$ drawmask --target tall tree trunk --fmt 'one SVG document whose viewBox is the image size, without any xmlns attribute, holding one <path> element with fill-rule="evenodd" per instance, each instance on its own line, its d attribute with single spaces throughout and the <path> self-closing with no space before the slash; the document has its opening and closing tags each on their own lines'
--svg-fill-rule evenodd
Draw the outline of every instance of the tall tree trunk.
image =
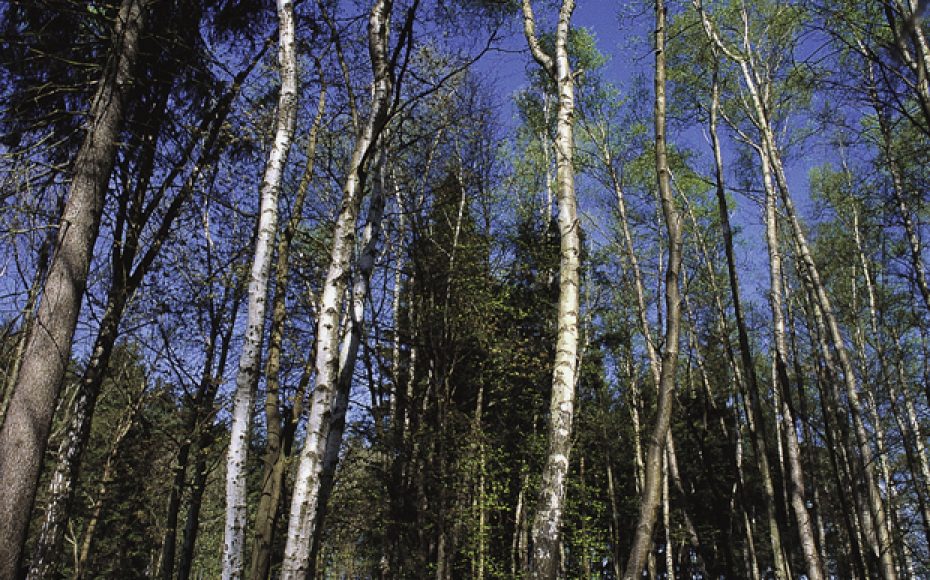
<svg viewBox="0 0 930 580">
<path fill-rule="evenodd" d="M 69 197 L 61 219 L 56 247 L 36 317 L 36 323 L 31 329 L 0 436 L 0 577 L 16 578 L 33 505 L 48 433 L 65 369 L 69 361 L 72 342 L 105 200 L 108 182 L 114 165 L 120 129 L 123 123 L 125 100 L 132 86 L 136 57 L 144 24 L 145 0 L 122 0 L 114 30 L 112 51 L 92 102 L 85 139 L 76 157 Z"/>
<path fill-rule="evenodd" d="M 243 558 L 247 513 L 246 468 L 249 442 L 253 395 L 258 383 L 264 327 L 268 280 L 272 257 L 272 245 L 277 234 L 278 196 L 295 128 L 297 108 L 297 62 L 294 7 L 293 0 L 276 0 L 279 23 L 279 61 L 281 80 L 274 140 L 269 154 L 261 188 L 260 212 L 248 293 L 248 316 L 243 348 L 239 363 L 227 461 L 226 490 L 226 518 L 224 536 L 222 576 L 224 580 L 240 579 L 244 572 Z"/>
<path fill-rule="evenodd" d="M 718 34 L 704 10 L 701 0 L 693 0 L 700 15 L 705 33 L 711 43 L 739 66 L 748 93 L 747 112 L 759 130 L 761 143 L 755 146 L 760 157 L 766 194 L 765 211 L 766 235 L 770 261 L 770 278 L 771 284 L 770 301 L 773 323 L 774 377 L 783 418 L 790 484 L 788 494 L 797 523 L 799 539 L 807 567 L 806 571 L 811 580 L 823 580 L 824 568 L 817 546 L 811 517 L 806 504 L 804 479 L 794 415 L 789 401 L 790 383 L 788 376 L 788 354 L 784 323 L 781 258 L 777 227 L 777 200 L 773 174 L 781 191 L 783 175 L 768 116 L 766 105 L 760 92 L 760 81 L 748 56 L 737 52 L 727 46 Z M 745 47 L 752 46 L 747 36 L 743 41 Z M 744 22 L 749 23 L 744 7 L 742 16 Z M 748 34 L 748 23 L 743 34 Z M 783 194 L 787 204 L 790 200 Z"/>
<path fill-rule="evenodd" d="M 316 116 L 310 129 L 306 151 L 306 166 L 299 185 L 288 222 L 277 243 L 273 304 L 266 368 L 266 390 L 265 407 L 267 430 L 267 441 L 263 458 L 262 487 L 254 525 L 255 529 L 249 575 L 252 580 L 265 580 L 270 572 L 272 543 L 280 503 L 285 472 L 284 463 L 290 454 L 290 445 L 284 445 L 284 432 L 288 426 L 283 424 L 279 413 L 280 383 L 280 365 L 287 312 L 286 298 L 290 268 L 289 260 L 292 241 L 303 219 L 303 210 L 310 184 L 313 178 L 317 139 L 326 105 L 326 87 L 321 69 L 320 73 L 321 84 Z M 287 423 L 295 423 L 299 418 L 299 414 L 292 414 Z"/>
<path fill-rule="evenodd" d="M 358 258 L 352 288 L 349 310 L 348 331 L 341 348 L 336 393 L 332 410 L 331 423 L 326 443 L 320 477 L 320 490 L 310 556 L 310 569 L 314 569 L 322 540 L 322 526 L 326 516 L 329 498 L 332 493 L 341 445 L 346 423 L 346 417 L 357 356 L 362 337 L 365 307 L 368 298 L 370 278 L 375 265 L 377 248 L 380 242 L 385 201 L 384 159 L 383 154 L 379 166 L 379 182 L 374 187 L 374 191 L 368 211 L 368 218 L 361 242 L 362 250 Z"/>
<path fill-rule="evenodd" d="M 874 470 L 876 463 L 865 424 L 862 418 L 858 384 L 836 316 L 810 251 L 788 189 L 787 179 L 775 146 L 773 133 L 767 123 L 763 128 L 764 144 L 772 165 L 787 217 L 800 254 L 802 270 L 802 280 L 809 285 L 825 320 L 827 333 L 839 362 L 837 374 L 842 376 L 849 408 L 853 421 L 855 440 L 858 451 L 857 466 L 863 480 L 870 516 L 875 523 L 877 541 L 873 547 L 880 562 L 882 577 L 886 580 L 895 580 L 897 576 L 884 502 Z M 826 362 L 829 367 L 834 365 L 828 356 Z"/>
<path fill-rule="evenodd" d="M 782 539 L 782 530 L 777 514 L 775 488 L 769 461 L 769 445 L 767 435 L 766 421 L 761 402 L 761 392 L 752 353 L 752 349 L 743 314 L 738 274 L 736 265 L 732 229 L 729 218 L 729 211 L 724 184 L 722 153 L 717 131 L 719 103 L 718 65 L 715 61 L 713 79 L 709 129 L 715 162 L 715 188 L 727 264 L 729 287 L 737 330 L 740 359 L 745 374 L 749 401 L 749 430 L 766 500 L 766 516 L 776 576 L 781 579 L 788 578 Z"/>
<path fill-rule="evenodd" d="M 217 143 L 223 123 L 244 80 L 258 62 L 257 58 L 239 74 L 211 111 L 207 112 L 175 164 L 150 199 L 145 199 L 153 174 L 156 149 L 162 126 L 160 122 L 150 126 L 148 135 L 137 139 L 145 145 L 137 170 L 140 175 L 131 195 L 124 196 L 120 201 L 115 222 L 115 239 L 111 251 L 112 274 L 105 312 L 100 324 L 90 360 L 78 384 L 78 391 L 73 401 L 66 433 L 58 453 L 58 463 L 51 479 L 50 496 L 43 526 L 32 554 L 30 578 L 42 578 L 47 576 L 61 550 L 64 532 L 89 435 L 97 398 L 119 333 L 119 326 L 128 303 L 151 269 L 169 235 L 175 220 L 196 189 L 196 185 L 206 168 L 214 163 L 219 153 Z M 166 207 L 146 248 L 140 245 L 141 235 L 148 225 L 154 208 L 165 198 L 205 133 L 208 133 L 199 156 L 177 194 Z M 151 115 L 163 118 L 171 84 L 166 83 Z"/>
<path fill-rule="evenodd" d="M 558 218 L 560 237 L 560 269 L 556 349 L 549 415 L 549 449 L 543 472 L 539 498 L 531 532 L 532 546 L 530 573 L 536 578 L 556 578 L 560 568 L 560 529 L 566 494 L 574 406 L 578 353 L 580 292 L 580 225 L 577 216 L 573 161 L 574 147 L 573 129 L 574 119 L 574 75 L 569 61 L 568 42 L 570 21 L 575 0 L 563 0 L 557 25 L 554 57 L 544 52 L 535 34 L 535 23 L 530 0 L 523 0 L 524 31 L 533 56 L 548 75 L 556 81 L 558 89 L 557 134 L 556 143 Z"/>
<path fill-rule="evenodd" d="M 240 309 L 245 288 L 244 280 L 238 280 L 234 283 L 225 286 L 220 304 L 231 311 L 227 314 L 211 305 L 209 316 L 209 331 L 206 337 L 204 364 L 198 384 L 185 413 L 182 431 L 184 437 L 173 463 L 174 478 L 169 493 L 164 519 L 164 533 L 158 567 L 159 577 L 165 580 L 170 580 L 174 577 L 177 529 L 191 454 L 200 457 L 205 451 L 204 446 L 212 436 L 210 432 L 213 419 L 212 409 L 230 351 L 233 335 L 236 329 L 234 322 Z M 223 328 L 225 318 L 227 326 Z"/>
<path fill-rule="evenodd" d="M 666 325 L 655 424 L 649 438 L 645 468 L 645 482 L 631 551 L 624 570 L 624 579 L 640 578 L 651 545 L 661 493 L 662 466 L 670 427 L 679 346 L 680 320 L 680 307 L 679 272 L 681 264 L 681 224 L 671 189 L 666 140 L 666 98 L 665 45 L 666 9 L 663 0 L 658 0 L 655 10 L 656 21 L 655 38 L 655 103 L 654 108 L 656 173 L 662 211 L 668 237 L 668 259 L 665 277 Z"/>
<path fill-rule="evenodd" d="M 766 186 L 765 223 L 770 262 L 770 300 L 773 323 L 775 384 L 779 390 L 780 410 L 784 419 L 785 445 L 788 461 L 789 488 L 788 493 L 791 507 L 796 518 L 799 538 L 807 566 L 807 573 L 812 580 L 824 580 L 823 566 L 816 544 L 811 517 L 806 504 L 806 491 L 794 413 L 789 401 L 790 393 L 790 384 L 788 376 L 788 350 L 784 322 L 782 279 L 782 260 L 779 244 L 775 193 L 771 180 L 769 158 L 760 151 L 761 160 Z"/>
<path fill-rule="evenodd" d="M 58 461 L 51 479 L 49 495 L 42 528 L 33 550 L 28 579 L 44 578 L 53 573 L 58 564 L 67 522 L 80 469 L 82 455 L 89 439 L 93 413 L 101 386 L 107 374 L 109 362 L 119 333 L 119 326 L 129 299 L 142 281 L 138 271 L 134 273 L 132 267 L 139 245 L 139 236 L 145 226 L 147 216 L 141 207 L 152 176 L 161 123 L 155 121 L 145 134 L 134 136 L 133 145 L 142 149 L 136 168 L 139 177 L 131 192 L 127 191 L 120 200 L 115 221 L 115 235 L 111 250 L 112 274 L 105 309 L 88 363 L 80 380 L 70 410 L 68 424 L 58 452 Z M 155 118 L 164 118 L 170 85 L 165 85 L 151 111 Z M 146 270 L 151 262 L 141 264 Z"/>
<path fill-rule="evenodd" d="M 292 498 L 282 572 L 283 580 L 302 579 L 310 573 L 309 562 L 316 515 L 319 503 L 320 480 L 340 367 L 339 338 L 340 322 L 354 244 L 356 221 L 364 192 L 367 166 L 387 122 L 390 97 L 392 93 L 389 54 L 390 19 L 393 5 L 392 0 L 376 0 L 369 17 L 369 50 L 374 76 L 372 103 L 368 118 L 357 138 L 346 178 L 341 208 L 335 226 L 329 265 L 323 289 L 317 325 L 315 362 L 316 378 L 307 425 L 307 436 L 301 454 Z M 411 26 L 414 10 L 408 12 L 406 31 Z"/>
</svg>

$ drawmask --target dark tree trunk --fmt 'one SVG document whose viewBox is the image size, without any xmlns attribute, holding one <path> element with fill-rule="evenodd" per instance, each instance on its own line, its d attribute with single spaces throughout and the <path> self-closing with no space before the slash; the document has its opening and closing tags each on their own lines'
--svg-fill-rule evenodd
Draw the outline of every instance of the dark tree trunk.
<svg viewBox="0 0 930 580">
<path fill-rule="evenodd" d="M 114 164 L 124 113 L 124 104 L 133 84 L 133 72 L 144 22 L 144 0 L 123 0 L 114 29 L 112 53 L 92 103 L 86 136 L 76 159 L 69 197 L 61 220 L 56 248 L 34 325 L 31 330 L 0 437 L 0 577 L 14 579 L 17 575 L 50 427 L 63 376 L 69 361 L 73 336 L 81 306 L 94 246 L 97 237 L 108 184 Z"/>
</svg>

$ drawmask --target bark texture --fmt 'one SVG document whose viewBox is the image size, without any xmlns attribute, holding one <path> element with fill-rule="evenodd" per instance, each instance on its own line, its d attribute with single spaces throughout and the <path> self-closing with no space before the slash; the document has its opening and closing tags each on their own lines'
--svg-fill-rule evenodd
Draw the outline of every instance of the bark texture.
<svg viewBox="0 0 930 580">
<path fill-rule="evenodd" d="M 336 392 L 332 412 L 331 424 L 326 443 L 321 474 L 320 490 L 310 557 L 310 567 L 314 570 L 322 541 L 322 525 L 326 515 L 328 501 L 333 489 L 341 444 L 343 439 L 354 371 L 362 337 L 365 307 L 370 288 L 370 280 L 376 260 L 376 253 L 381 237 L 385 200 L 383 170 L 382 164 L 382 178 L 376 187 L 369 206 L 367 223 L 361 239 L 362 250 L 358 260 L 351 292 L 351 303 L 349 309 L 349 329 L 341 348 Z"/>
<path fill-rule="evenodd" d="M 64 373 L 70 357 L 72 340 L 86 284 L 94 244 L 97 237 L 109 179 L 114 165 L 126 99 L 131 88 L 139 44 L 144 25 L 146 8 L 144 0 L 122 0 L 114 28 L 112 52 L 91 105 L 86 136 L 75 161 L 71 187 L 60 224 L 56 246 L 34 325 L 30 331 L 0 436 L 0 577 L 13 578 L 17 576 L 49 430 Z"/>
<path fill-rule="evenodd" d="M 369 115 L 356 140 L 344 187 L 342 203 L 334 231 L 329 265 L 321 296 L 317 327 L 315 362 L 316 377 L 307 424 L 307 436 L 301 454 L 291 503 L 287 537 L 282 568 L 282 579 L 304 579 L 310 572 L 310 553 L 320 495 L 321 477 L 327 441 L 330 431 L 340 366 L 340 323 L 355 241 L 356 221 L 365 189 L 366 169 L 388 118 L 389 103 L 392 92 L 389 53 L 390 18 L 393 6 L 392 0 L 377 0 L 371 10 L 368 24 L 369 50 L 373 72 L 373 95 Z"/>
<path fill-rule="evenodd" d="M 225 525 L 222 576 L 224 580 L 241 578 L 244 571 L 244 551 L 247 510 L 246 470 L 253 397 L 258 382 L 264 326 L 268 280 L 272 257 L 272 249 L 277 230 L 278 198 L 283 174 L 293 137 L 297 110 L 297 64 L 294 5 L 292 0 L 278 0 L 277 7 L 279 22 L 279 64 L 282 71 L 274 140 L 271 148 L 262 183 L 259 221 L 248 291 L 248 315 L 242 355 L 239 362 L 227 462 L 226 489 L 226 520 Z"/>
<path fill-rule="evenodd" d="M 316 116 L 309 132 L 306 151 L 307 159 L 288 222 L 278 241 L 276 252 L 275 281 L 271 325 L 266 366 L 266 393 L 265 406 L 267 430 L 267 442 L 263 458 L 262 487 L 254 525 L 255 533 L 250 564 L 250 577 L 256 580 L 267 578 L 270 571 L 272 543 L 282 495 L 287 461 L 290 457 L 294 431 L 302 409 L 299 403 L 291 404 L 291 413 L 282 419 L 279 409 L 280 401 L 280 374 L 282 347 L 287 313 L 286 298 L 290 268 L 289 261 L 291 246 L 302 219 L 303 210 L 310 184 L 313 178 L 317 138 L 326 105 L 326 87 L 324 83 L 320 89 Z M 299 389 L 294 400 L 303 400 L 303 389 Z"/>
<path fill-rule="evenodd" d="M 543 50 L 535 33 L 535 22 L 530 0 L 523 0 L 524 33 L 534 58 L 557 83 L 558 97 L 556 148 L 558 221 L 560 236 L 559 290 L 556 347 L 549 415 L 549 444 L 536 511 L 531 530 L 532 548 L 529 573 L 536 578 L 556 578 L 559 572 L 561 534 L 560 529 L 566 496 L 577 376 L 580 296 L 579 291 L 580 241 L 575 192 L 573 160 L 574 146 L 574 78 L 568 56 L 568 40 L 570 21 L 574 8 L 574 0 L 563 0 L 557 25 L 554 57 Z"/>
</svg>

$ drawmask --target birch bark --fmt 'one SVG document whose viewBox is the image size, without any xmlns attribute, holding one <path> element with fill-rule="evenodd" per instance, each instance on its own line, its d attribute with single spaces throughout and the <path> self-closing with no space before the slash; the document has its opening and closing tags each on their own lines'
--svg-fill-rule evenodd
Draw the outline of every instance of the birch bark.
<svg viewBox="0 0 930 580">
<path fill-rule="evenodd" d="M 332 492 L 337 464 L 344 432 L 355 365 L 362 337 L 365 307 L 369 292 L 371 275 L 375 266 L 377 249 L 380 242 L 385 201 L 383 173 L 380 182 L 374 189 L 374 193 L 369 206 L 367 223 L 362 234 L 362 250 L 359 256 L 352 286 L 347 335 L 341 347 L 337 382 L 330 429 L 326 442 L 320 479 L 320 490 L 310 558 L 312 568 L 315 564 L 322 540 L 321 527 L 325 518 L 329 499 Z"/>
<path fill-rule="evenodd" d="M 259 221 L 248 291 L 248 314 L 242 354 L 239 363 L 227 461 L 226 488 L 226 516 L 224 534 L 222 576 L 224 580 L 237 579 L 243 576 L 245 533 L 247 513 L 246 467 L 254 392 L 258 382 L 264 326 L 268 280 L 272 257 L 272 247 L 277 230 L 278 198 L 283 174 L 293 137 L 297 110 L 297 63 L 294 6 L 293 0 L 277 0 L 279 24 L 279 64 L 282 71 L 274 140 L 269 155 L 262 183 Z"/>
<path fill-rule="evenodd" d="M 306 163 L 291 210 L 291 215 L 277 243 L 271 322 L 266 369 L 266 386 L 265 407 L 267 431 L 267 442 L 263 458 L 262 487 L 254 525 L 255 529 L 249 576 L 254 579 L 266 579 L 270 571 L 272 542 L 282 494 L 286 462 L 290 455 L 294 428 L 300 414 L 298 404 L 292 405 L 292 411 L 283 421 L 279 411 L 281 358 L 287 312 L 286 300 L 290 267 L 289 261 L 292 243 L 302 220 L 303 209 L 314 172 L 317 139 L 326 105 L 326 86 L 321 73 L 321 84 L 316 115 L 309 131 L 306 153 Z M 302 399 L 302 390 L 294 397 Z"/>
<path fill-rule="evenodd" d="M 335 226 L 329 265 L 322 292 L 317 326 L 315 359 L 316 381 L 307 422 L 307 436 L 301 454 L 290 509 L 287 538 L 282 566 L 282 580 L 302 579 L 310 573 L 310 554 L 320 496 L 321 478 L 327 441 L 330 431 L 340 366 L 340 322 L 355 240 L 356 221 L 364 193 L 367 165 L 387 122 L 392 85 L 388 52 L 392 0 L 377 0 L 370 11 L 368 26 L 369 50 L 373 71 L 372 102 L 368 117 L 357 138 L 345 183 L 341 208 Z"/>
<path fill-rule="evenodd" d="M 574 75 L 568 59 L 568 38 L 570 21 L 574 6 L 574 0 L 563 0 L 557 25 L 554 57 L 544 52 L 535 33 L 535 21 L 530 0 L 523 0 L 522 6 L 525 36 L 534 58 L 557 83 L 558 99 L 556 148 L 558 220 L 560 235 L 560 269 L 556 353 L 553 374 L 549 422 L 549 446 L 536 513 L 532 526 L 532 554 L 529 571 L 535 578 L 556 578 L 560 568 L 560 528 L 566 493 L 574 406 L 579 334 L 578 321 L 580 302 L 579 288 L 580 242 L 574 182 L 573 158 L 574 148 L 573 128 L 574 122 Z"/>
</svg>

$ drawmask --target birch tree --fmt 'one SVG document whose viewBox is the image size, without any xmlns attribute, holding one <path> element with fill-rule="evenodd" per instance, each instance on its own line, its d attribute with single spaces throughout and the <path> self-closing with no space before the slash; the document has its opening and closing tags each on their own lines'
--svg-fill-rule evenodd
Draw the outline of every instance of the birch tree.
<svg viewBox="0 0 930 580">
<path fill-rule="evenodd" d="M 558 574 L 562 517 L 566 497 L 577 369 L 580 297 L 580 224 L 577 217 L 573 164 L 574 142 L 573 134 L 574 116 L 574 75 L 569 61 L 568 38 L 574 0 L 563 0 L 559 13 L 555 39 L 554 56 L 544 50 L 536 33 L 536 24 L 530 0 L 522 0 L 524 32 L 533 57 L 548 76 L 554 79 L 558 88 L 557 136 L 555 141 L 557 174 L 557 195 L 560 242 L 559 291 L 557 322 L 556 357 L 554 364 L 549 412 L 549 445 L 537 507 L 531 531 L 532 549 L 529 572 L 537 578 L 556 578 Z"/>
<path fill-rule="evenodd" d="M 315 369 L 316 378 L 307 421 L 307 436 L 301 451 L 289 514 L 287 539 L 282 566 L 282 579 L 301 579 L 309 573 L 310 553 L 319 501 L 322 471 L 340 368 L 340 323 L 353 253 L 357 217 L 365 190 L 367 168 L 386 124 L 393 89 L 389 39 L 393 2 L 389 0 L 376 0 L 368 17 L 368 45 L 373 74 L 372 97 L 369 113 L 357 136 L 345 181 L 340 209 L 333 234 L 329 265 L 321 296 L 316 335 Z M 415 6 L 408 14 L 407 25 L 411 26 Z"/>
<path fill-rule="evenodd" d="M 278 196 L 294 132 L 297 108 L 297 63 L 294 6 L 293 0 L 277 0 L 277 9 L 279 24 L 278 57 L 281 74 L 281 87 L 279 95 L 274 139 L 270 150 L 261 188 L 261 199 L 258 228 L 248 290 L 248 315 L 244 343 L 236 379 L 236 389 L 227 461 L 226 490 L 226 520 L 223 559 L 223 580 L 240 578 L 243 573 L 243 558 L 247 513 L 247 495 L 245 474 L 250 434 L 253 395 L 258 383 L 264 327 L 268 280 L 272 257 L 273 245 L 277 230 Z"/>
</svg>

